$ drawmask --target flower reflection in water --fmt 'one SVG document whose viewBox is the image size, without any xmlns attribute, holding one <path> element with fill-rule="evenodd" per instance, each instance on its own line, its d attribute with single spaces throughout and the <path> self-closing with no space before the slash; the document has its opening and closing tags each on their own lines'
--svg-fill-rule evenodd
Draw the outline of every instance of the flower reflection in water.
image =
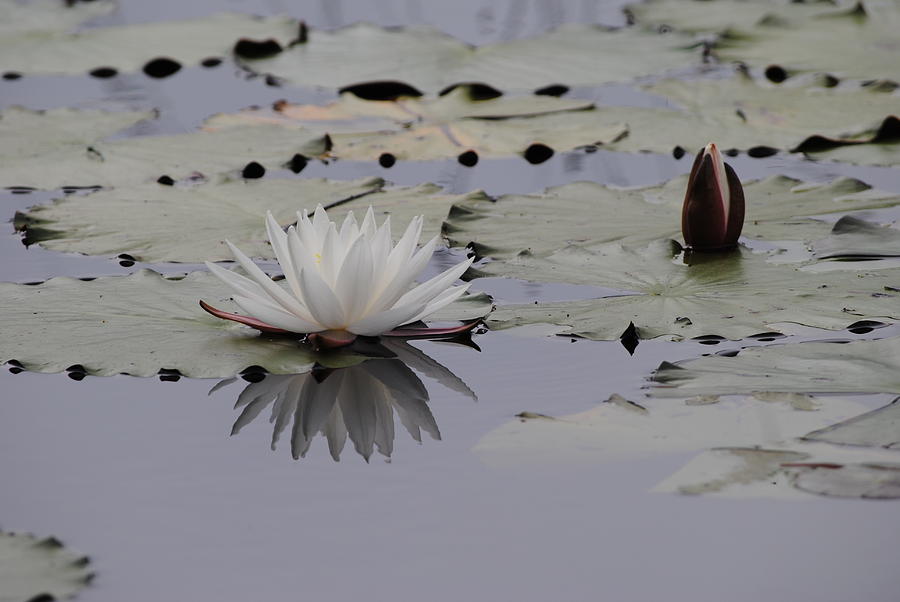
<svg viewBox="0 0 900 602">
<path fill-rule="evenodd" d="M 278 441 L 291 423 L 290 444 L 294 459 L 305 457 L 317 435 L 321 434 L 326 440 L 332 459 L 338 461 L 349 437 L 356 452 L 368 461 L 375 450 L 387 458 L 392 456 L 395 433 L 394 413 L 411 437 L 420 443 L 425 431 L 432 439 L 441 440 L 440 432 L 428 405 L 429 395 L 426 387 L 410 366 L 445 386 L 475 400 L 476 396 L 458 377 L 436 361 L 406 342 L 393 342 L 385 346 L 396 357 L 372 359 L 351 367 L 334 369 L 316 369 L 309 373 L 282 375 L 267 374 L 262 380 L 248 384 L 240 394 L 234 407 L 241 411 L 232 428 L 233 436 L 270 407 L 270 421 L 274 426 L 271 447 L 275 449 Z M 235 380 L 229 379 L 214 387 L 212 392 Z"/>
</svg>

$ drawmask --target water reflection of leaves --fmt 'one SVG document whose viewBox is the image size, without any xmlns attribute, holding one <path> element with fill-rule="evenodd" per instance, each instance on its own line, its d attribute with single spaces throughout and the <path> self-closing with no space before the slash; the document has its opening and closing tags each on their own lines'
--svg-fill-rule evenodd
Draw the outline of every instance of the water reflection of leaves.
<svg viewBox="0 0 900 602">
<path fill-rule="evenodd" d="M 266 408 L 271 407 L 270 422 L 274 425 L 271 446 L 273 451 L 289 424 L 291 453 L 295 459 L 305 457 L 317 435 L 321 434 L 327 441 L 330 454 L 335 461 L 339 460 L 348 438 L 356 451 L 368 462 L 375 451 L 389 459 L 392 455 L 395 432 L 394 413 L 412 438 L 421 444 L 423 431 L 436 441 L 441 439 L 440 431 L 428 405 L 429 393 L 422 381 L 410 367 L 454 391 L 477 400 L 475 395 L 464 382 L 433 358 L 405 342 L 391 342 L 386 345 L 395 357 L 373 359 L 349 368 L 331 369 L 318 368 L 308 373 L 281 375 L 268 374 L 256 382 L 249 383 L 239 395 L 234 408 L 242 410 L 232 428 L 232 435 L 236 434 L 262 414 Z M 215 386 L 211 393 L 235 380 L 229 379 Z"/>
</svg>

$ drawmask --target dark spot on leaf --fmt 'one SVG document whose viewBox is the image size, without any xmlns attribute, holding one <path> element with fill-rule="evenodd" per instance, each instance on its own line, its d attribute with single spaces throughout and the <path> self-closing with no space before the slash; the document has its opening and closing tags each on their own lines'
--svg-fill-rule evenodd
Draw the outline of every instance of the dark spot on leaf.
<svg viewBox="0 0 900 602">
<path fill-rule="evenodd" d="M 680 160 L 686 154 L 686 150 L 680 146 L 674 146 L 672 153 L 673 157 L 677 160 Z"/>
<path fill-rule="evenodd" d="M 396 160 L 395 156 L 389 153 L 384 153 L 378 157 L 379 164 L 384 168 L 390 168 L 395 164 Z"/>
<path fill-rule="evenodd" d="M 19 367 L 13 366 L 12 366 L 8 369 L 10 373 L 14 374 L 18 374 L 25 371 L 24 370 L 24 369 Z"/>
<path fill-rule="evenodd" d="M 323 140 L 324 152 L 332 151 L 333 147 L 333 142 L 329 134 L 326 133 L 323 137 Z"/>
<path fill-rule="evenodd" d="M 17 80 L 23 77 L 21 73 L 15 72 L 5 72 L 2 76 L 3 79 L 9 81 Z"/>
<path fill-rule="evenodd" d="M 256 59 L 267 58 L 278 54 L 283 50 L 281 45 L 275 39 L 257 40 L 246 38 L 241 38 L 235 44 L 233 50 L 234 54 L 242 58 L 249 59 Z"/>
<path fill-rule="evenodd" d="M 271 75 L 266 75 L 264 80 L 266 85 L 272 87 L 279 87 L 283 84 L 283 80 L 275 76 Z"/>
<path fill-rule="evenodd" d="M 243 168 L 242 173 L 242 177 L 246 179 L 255 179 L 262 178 L 264 175 L 266 170 L 262 165 L 254 161 L 249 163 Z"/>
<path fill-rule="evenodd" d="M 175 183 L 174 179 L 167 175 L 162 175 L 157 179 L 157 183 L 167 186 L 173 186 Z"/>
<path fill-rule="evenodd" d="M 871 332 L 876 329 L 882 328 L 886 326 L 886 324 L 881 322 L 869 320 L 862 320 L 851 324 L 848 328 L 849 331 L 855 334 L 865 334 Z"/>
<path fill-rule="evenodd" d="M 92 70 L 89 73 L 90 76 L 100 79 L 106 79 L 114 77 L 119 73 L 115 68 L 109 67 L 100 67 Z"/>
<path fill-rule="evenodd" d="M 550 159 L 554 154 L 553 148 L 540 143 L 535 143 L 528 147 L 523 154 L 524 158 L 531 164 L 540 164 Z"/>
<path fill-rule="evenodd" d="M 307 166 L 308 162 L 306 157 L 298 153 L 293 156 L 290 161 L 285 164 L 285 167 L 294 173 L 298 174 Z"/>
<path fill-rule="evenodd" d="M 28 602 L 55 602 L 56 598 L 52 595 L 47 593 L 42 593 L 34 597 L 28 599 Z"/>
<path fill-rule="evenodd" d="M 478 154 L 474 151 L 470 150 L 460 154 L 457 158 L 458 162 L 462 165 L 468 167 L 472 167 L 477 164 L 479 159 Z"/>
<path fill-rule="evenodd" d="M 691 339 L 701 344 L 708 345 L 716 345 L 726 340 L 725 338 L 717 335 L 702 335 Z"/>
<path fill-rule="evenodd" d="M 202 67 L 209 68 L 213 68 L 218 66 L 222 64 L 223 60 L 219 57 L 208 57 L 210 58 L 203 59 L 200 63 Z"/>
<path fill-rule="evenodd" d="M 764 72 L 765 77 L 774 83 L 781 83 L 788 79 L 789 75 L 785 69 L 778 65 L 769 65 Z"/>
<path fill-rule="evenodd" d="M 67 376 L 71 379 L 76 381 L 80 381 L 84 379 L 87 373 L 83 372 L 79 372 L 73 371 L 67 373 Z"/>
<path fill-rule="evenodd" d="M 297 36 L 291 43 L 291 45 L 304 44 L 308 42 L 309 34 L 309 30 L 307 25 L 305 21 L 301 20 L 298 23 L 298 27 Z"/>
<path fill-rule="evenodd" d="M 833 75 L 829 74 L 821 74 L 821 83 L 823 87 L 830 88 L 836 87 L 840 83 L 840 79 Z"/>
<path fill-rule="evenodd" d="M 488 100 L 500 97 L 503 93 L 499 90 L 489 85 L 478 82 L 466 82 L 464 83 L 459 83 L 448 86 L 439 92 L 439 96 L 443 96 L 458 88 L 464 88 L 467 92 L 469 99 L 475 101 Z"/>
<path fill-rule="evenodd" d="M 754 158 L 763 158 L 767 157 L 772 156 L 778 153 L 778 149 L 766 146 L 756 146 L 747 150 L 747 155 Z"/>
<path fill-rule="evenodd" d="M 746 123 L 747 121 L 746 115 L 743 111 L 742 109 L 737 109 L 735 112 L 738 117 L 744 122 Z"/>
<path fill-rule="evenodd" d="M 130 260 L 122 260 L 118 262 L 121 267 L 127 267 L 125 268 L 131 267 L 135 265 L 135 262 Z"/>
<path fill-rule="evenodd" d="M 8 191 L 13 194 L 29 194 L 37 189 L 31 187 L 17 186 L 7 187 Z"/>
<path fill-rule="evenodd" d="M 565 94 L 569 91 L 569 87 L 564 85 L 558 84 L 553 84 L 538 89 L 534 91 L 534 95 L 552 96 L 557 97 L 561 96 Z"/>
<path fill-rule="evenodd" d="M 630 322 L 628 326 L 619 337 L 620 341 L 623 346 L 628 351 L 629 355 L 633 355 L 634 352 L 639 344 L 640 340 L 637 330 L 633 322 Z"/>
<path fill-rule="evenodd" d="M 765 332 L 763 333 L 759 333 L 746 337 L 749 339 L 762 342 L 768 342 L 776 340 L 776 339 L 785 338 L 784 334 L 776 332 Z"/>
<path fill-rule="evenodd" d="M 158 372 L 159 378 L 161 382 L 176 382 L 180 380 L 181 374 L 179 370 L 175 369 L 161 368 Z"/>
<path fill-rule="evenodd" d="M 657 28 L 657 32 L 661 34 L 666 34 L 671 32 L 672 31 L 672 27 L 666 24 L 662 24 Z"/>
<path fill-rule="evenodd" d="M 739 350 L 724 350 L 720 351 L 715 354 L 716 356 L 727 357 L 735 357 L 739 354 Z"/>
<path fill-rule="evenodd" d="M 118 259 L 129 261 L 136 261 L 136 258 L 127 253 L 123 253 L 118 255 Z"/>
<path fill-rule="evenodd" d="M 366 100 L 395 100 L 402 97 L 420 97 L 424 94 L 417 89 L 403 82 L 390 80 L 368 82 L 347 86 L 339 89 L 339 94 L 349 93 Z"/>
<path fill-rule="evenodd" d="M 172 75 L 178 72 L 181 68 L 181 64 L 171 58 L 161 57 L 151 60 L 143 66 L 143 71 L 147 76 L 155 78 L 164 78 Z"/>
</svg>

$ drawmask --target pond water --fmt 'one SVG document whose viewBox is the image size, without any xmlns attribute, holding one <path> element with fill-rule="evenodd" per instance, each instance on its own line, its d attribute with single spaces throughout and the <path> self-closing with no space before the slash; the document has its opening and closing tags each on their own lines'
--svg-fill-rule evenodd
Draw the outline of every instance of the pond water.
<svg viewBox="0 0 900 602">
<path fill-rule="evenodd" d="M 407 352 L 429 395 L 405 415 L 421 428 L 421 444 L 396 419 L 390 459 L 376 451 L 366 460 L 354 450 L 355 438 L 372 425 L 357 424 L 336 463 L 323 436 L 315 437 L 303 459 L 291 458 L 291 408 L 281 408 L 289 423 L 271 450 L 273 406 L 253 408 L 260 414 L 229 436 L 244 407 L 233 407 L 249 381 L 241 378 L 210 391 L 219 381 L 181 378 L 174 382 L 123 376 L 71 378 L 64 375 L 0 372 L 0 528 L 54 535 L 91 557 L 97 580 L 78 597 L 85 602 L 284 599 L 408 601 L 508 600 L 623 601 L 896 600 L 899 583 L 895 563 L 900 533 L 896 504 L 809 497 L 796 501 L 679 496 L 649 491 L 701 451 L 657 453 L 560 461 L 554 454 L 513 462 L 473 450 L 484 436 L 524 411 L 559 416 L 591 409 L 616 392 L 651 408 L 674 401 L 643 398 L 648 377 L 659 364 L 767 342 L 679 343 L 643 340 L 632 355 L 620 344 L 511 332 L 488 332 L 474 336 L 479 349 L 445 343 L 414 342 L 431 360 Z M 415 2 L 145 2 L 123 0 L 119 11 L 97 23 L 130 23 L 204 15 L 215 9 L 301 14 L 314 26 L 335 27 L 365 19 L 386 25 L 429 23 L 474 44 L 528 36 L 567 20 L 621 25 L 618 2 Z M 222 68 L 187 69 L 164 81 L 131 74 L 108 82 L 84 77 L 32 77 L 0 82 L 0 105 L 160 108 L 151 133 L 188 131 L 210 114 L 286 98 L 296 102 L 323 102 L 333 97 L 321 91 L 271 87 Z M 622 186 L 654 184 L 690 170 L 689 159 L 601 152 L 559 154 L 539 166 L 518 159 L 484 160 L 471 169 L 452 161 L 400 162 L 388 170 L 366 162 L 311 163 L 301 176 L 347 179 L 376 175 L 405 186 L 434 181 L 452 192 L 525 193 L 581 179 Z M 194 267 L 181 264 L 121 266 L 114 259 L 77 256 L 24 247 L 9 224 L 0 239 L 0 281 L 33 282 L 57 275 L 90 276 L 128 273 L 143 266 L 178 274 Z M 900 193 L 898 170 L 815 163 L 787 158 L 751 159 L 744 156 L 729 161 L 745 180 L 777 173 L 824 181 L 841 174 L 858 177 L 879 188 Z M 597 297 L 597 288 L 489 279 L 474 285 L 503 301 L 525 302 Z M 60 195 L 56 193 L 13 194 L 3 191 L 0 203 L 5 216 Z M 624 86 L 574 90 L 573 95 L 610 102 L 637 102 Z M 844 332 L 804 335 L 803 339 L 858 339 L 898 333 L 896 327 L 864 334 Z M 434 271 L 457 257 L 447 251 L 434 256 Z M 858 398 L 872 409 L 886 403 L 884 395 Z"/>
</svg>

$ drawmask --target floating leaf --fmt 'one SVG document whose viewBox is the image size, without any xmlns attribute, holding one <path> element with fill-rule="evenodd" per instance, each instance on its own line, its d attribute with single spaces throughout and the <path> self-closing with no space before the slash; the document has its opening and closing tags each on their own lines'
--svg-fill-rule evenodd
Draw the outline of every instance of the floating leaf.
<svg viewBox="0 0 900 602">
<path fill-rule="evenodd" d="M 12 36 L 23 36 L 50 35 L 55 33 L 71 31 L 86 21 L 111 13 L 116 7 L 115 0 L 95 0 L 88 2 L 68 2 L 64 4 L 57 0 L 31 0 L 25 3 L 14 0 L 0 0 L 0 38 L 5 42 Z"/>
<path fill-rule="evenodd" d="M 672 109 L 604 107 L 597 110 L 608 122 L 619 121 L 629 125 L 629 135 L 611 146 L 614 150 L 670 153 L 676 145 L 691 150 L 701 148 L 712 140 L 722 149 L 738 149 L 754 154 L 782 151 L 802 152 L 816 159 L 827 159 L 878 165 L 888 165 L 900 162 L 900 124 L 897 117 L 900 106 L 900 98 L 891 91 L 875 85 L 832 88 L 795 85 L 774 86 L 757 83 L 746 77 L 737 76 L 732 78 L 691 81 L 668 79 L 643 87 L 646 92 L 665 97 Z"/>
<path fill-rule="evenodd" d="M 805 432 L 814 425 L 823 425 L 859 413 L 865 407 L 857 402 L 836 398 L 816 399 L 816 411 L 797 410 L 788 403 L 770 403 L 751 398 L 745 398 L 698 406 L 673 400 L 638 404 L 616 395 L 588 411 L 558 418 L 527 412 L 484 436 L 473 449 L 488 463 L 554 462 L 575 460 L 600 462 L 625 457 L 645 456 L 668 452 L 683 452 L 724 445 L 775 444 Z"/>
<path fill-rule="evenodd" d="M 395 100 L 364 100 L 352 93 L 344 93 L 338 101 L 325 106 L 277 103 L 273 109 L 249 109 L 235 115 L 216 115 L 207 122 L 207 128 L 212 129 L 252 123 L 274 123 L 293 128 L 308 128 L 329 133 L 334 144 L 330 154 L 341 159 L 376 160 L 386 152 L 398 159 L 428 160 L 458 157 L 464 153 L 476 153 L 468 160 L 477 162 L 479 157 L 506 156 L 525 153 L 532 145 L 539 143 L 558 151 L 568 151 L 580 146 L 606 144 L 628 133 L 624 124 L 614 124 L 593 109 L 593 103 L 547 96 L 501 97 L 482 100 L 475 99 L 471 86 L 458 86 L 447 94 L 433 99 L 402 97 Z"/>
<path fill-rule="evenodd" d="M 793 483 L 796 488 L 812 493 L 834 497 L 873 499 L 900 499 L 900 463 L 867 463 L 836 465 L 812 465 L 794 475 Z"/>
<path fill-rule="evenodd" d="M 682 204 L 687 181 L 685 177 L 678 177 L 661 186 L 632 189 L 617 189 L 590 182 L 579 182 L 551 188 L 540 194 L 502 196 L 495 203 L 467 202 L 454 206 L 445 225 L 445 234 L 455 246 L 472 245 L 480 255 L 503 261 L 525 253 L 539 258 L 571 244 L 591 246 L 606 242 L 643 243 L 662 238 L 679 236 Z M 827 184 L 811 184 L 783 176 L 777 176 L 744 184 L 746 207 L 744 237 L 774 241 L 821 238 L 824 223 L 807 218 L 823 214 L 893 206 L 900 203 L 900 195 L 875 190 L 859 180 L 841 178 Z M 503 274 L 503 265 L 495 262 L 484 269 L 493 274 Z"/>
<path fill-rule="evenodd" d="M 755 391 L 889 393 L 900 394 L 900 337 L 872 341 L 856 341 L 844 344 L 830 343 L 803 343 L 766 347 L 753 347 L 743 350 L 735 357 L 710 356 L 678 364 L 663 363 L 652 378 L 657 384 L 650 392 L 656 396 L 686 396 L 702 394 L 747 393 Z"/>
<path fill-rule="evenodd" d="M 830 236 L 813 242 L 812 246 L 813 256 L 818 259 L 865 259 L 900 256 L 900 230 L 894 227 L 883 226 L 852 216 L 844 216 L 835 223 Z"/>
<path fill-rule="evenodd" d="M 142 270 L 126 277 L 105 277 L 85 282 L 70 278 L 55 278 L 38 285 L 0 284 L 0 328 L 4 333 L 0 346 L 0 363 L 16 359 L 25 369 L 42 372 L 59 372 L 77 364 L 81 372 L 100 375 L 123 373 L 139 376 L 155 376 L 161 369 L 172 370 L 189 377 L 229 377 L 250 366 L 260 366 L 271 373 L 303 373 L 317 364 L 338 367 L 357 363 L 365 357 L 336 353 L 322 355 L 288 337 L 265 337 L 250 328 L 213 317 L 202 310 L 197 303 L 201 299 L 230 310 L 234 306 L 227 297 L 230 291 L 208 272 L 195 272 L 182 279 L 171 279 L 149 270 Z M 433 320 L 474 319 L 490 311 L 491 299 L 484 295 L 471 295 L 435 314 Z"/>
<path fill-rule="evenodd" d="M 51 189 L 67 186 L 110 186 L 156 182 L 162 175 L 178 181 L 197 172 L 207 176 L 232 171 L 238 174 L 252 161 L 272 169 L 280 168 L 295 156 L 316 157 L 325 152 L 329 145 L 326 135 L 298 132 L 275 126 L 235 128 L 219 132 L 194 132 L 174 135 L 138 137 L 101 142 L 115 131 L 151 116 L 147 113 L 112 113 L 66 109 L 39 111 L 13 108 L 0 112 L 0 135 L 16 143 L 4 146 L 0 152 L 0 186 Z"/>
<path fill-rule="evenodd" d="M 403 233 L 402 229 L 415 215 L 425 215 L 424 239 L 440 234 L 437 228 L 453 203 L 484 198 L 483 192 L 464 195 L 444 195 L 438 186 L 428 184 L 410 188 L 382 188 L 383 182 L 379 177 L 345 182 L 321 179 L 267 179 L 247 181 L 222 180 L 186 187 L 145 184 L 98 192 L 82 197 L 63 197 L 48 205 L 37 205 L 15 217 L 15 226 L 24 232 L 26 244 L 36 243 L 51 250 L 100 255 L 128 254 L 143 262 L 194 262 L 232 260 L 232 255 L 223 243 L 226 238 L 253 257 L 273 259 L 263 219 L 268 209 L 283 226 L 296 222 L 296 212 L 305 208 L 312 212 L 319 203 L 343 216 L 343 211 L 356 211 L 359 217 L 371 204 L 380 218 L 390 213 L 396 237 Z"/>
<path fill-rule="evenodd" d="M 484 267 L 487 273 L 523 279 L 597 285 L 625 291 L 622 295 L 581 301 L 502 306 L 489 317 L 488 324 L 490 328 L 504 328 L 535 323 L 550 323 L 569 327 L 564 332 L 598 340 L 616 340 L 631 322 L 641 338 L 648 339 L 666 335 L 678 339 L 709 335 L 738 339 L 754 334 L 778 329 L 777 324 L 787 322 L 828 329 L 842 329 L 863 318 L 900 319 L 900 294 L 884 293 L 884 286 L 900 283 L 900 270 L 881 270 L 863 273 L 849 272 L 811 274 L 769 264 L 764 258 L 744 250 L 722 255 L 692 256 L 690 265 L 673 261 L 673 247 L 662 241 L 636 251 L 614 244 L 590 249 L 573 245 L 544 258 L 523 255 L 501 263 L 489 263 Z"/>
<path fill-rule="evenodd" d="M 196 19 L 170 22 L 135 24 L 87 29 L 76 33 L 68 33 L 75 19 L 59 17 L 53 19 L 54 28 L 34 26 L 34 22 L 48 14 L 47 2 L 28 2 L 14 11 L 10 31 L 0 30 L 0 71 L 46 74 L 82 74 L 102 67 L 121 72 L 134 72 L 146 67 L 151 60 L 162 58 L 175 63 L 168 68 L 177 71 L 180 65 L 194 65 L 207 58 L 230 54 L 235 43 L 242 37 L 261 41 L 271 39 L 284 48 L 298 36 L 299 28 L 297 20 L 285 17 L 269 17 L 265 18 L 234 14 L 220 14 Z M 57 4 L 59 13 L 71 11 Z M 161 74 L 148 68 L 148 74 Z"/>
<path fill-rule="evenodd" d="M 900 397 L 890 404 L 878 409 L 852 418 L 837 424 L 806 434 L 802 439 L 810 441 L 818 441 L 837 444 L 891 448 L 900 448 Z"/>
<path fill-rule="evenodd" d="M 774 13 L 782 17 L 801 18 L 821 13 L 824 6 L 830 6 L 825 2 L 793 2 L 789 0 L 645 0 L 639 3 L 629 4 L 626 8 L 638 25 L 670 28 L 687 32 L 706 32 L 719 33 L 734 28 L 747 27 L 757 24 L 765 17 Z"/>
<path fill-rule="evenodd" d="M 57 600 L 71 598 L 91 582 L 93 575 L 89 567 L 89 559 L 64 547 L 60 541 L 52 537 L 38 538 L 31 534 L 0 532 L 0 602 L 37 602 L 41 600 Z"/>
<path fill-rule="evenodd" d="M 505 42 L 475 48 L 431 28 L 419 26 L 386 29 L 368 24 L 357 24 L 335 31 L 309 31 L 308 42 L 295 45 L 274 57 L 244 62 L 252 70 L 272 74 L 296 84 L 338 88 L 374 81 L 399 80 L 424 92 L 437 92 L 451 85 L 468 82 L 483 82 L 499 89 L 534 89 L 554 84 L 593 85 L 614 81 L 622 81 L 700 63 L 700 49 L 689 49 L 690 39 L 676 35 L 664 35 L 632 29 L 611 30 L 590 25 L 567 25 L 535 38 Z M 614 57 L 616 59 L 598 61 L 596 57 Z M 622 48 L 629 48 L 630 52 L 622 54 Z"/>
</svg>

